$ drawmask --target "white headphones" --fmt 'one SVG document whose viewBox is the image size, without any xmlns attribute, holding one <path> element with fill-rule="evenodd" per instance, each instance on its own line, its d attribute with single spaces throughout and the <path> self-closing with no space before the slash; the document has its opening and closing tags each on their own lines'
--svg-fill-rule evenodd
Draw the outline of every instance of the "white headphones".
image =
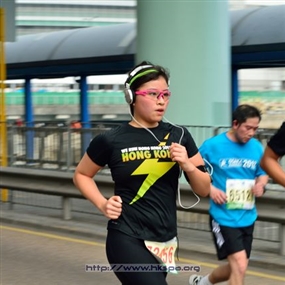
<svg viewBox="0 0 285 285">
<path fill-rule="evenodd" d="M 140 71 L 144 69 L 148 69 L 154 66 L 152 65 L 143 65 L 134 69 L 130 74 L 128 78 L 125 83 L 124 93 L 125 95 L 125 99 L 126 101 L 129 105 L 133 103 L 134 99 L 134 95 L 131 89 L 130 88 L 131 83 L 132 85 L 133 80 L 137 78 L 139 74 Z M 144 75 L 142 72 L 141 76 Z"/>
</svg>

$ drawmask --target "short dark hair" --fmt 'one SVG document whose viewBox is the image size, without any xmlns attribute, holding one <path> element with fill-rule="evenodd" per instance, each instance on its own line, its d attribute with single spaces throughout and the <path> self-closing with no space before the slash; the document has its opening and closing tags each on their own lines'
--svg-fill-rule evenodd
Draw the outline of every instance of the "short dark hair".
<svg viewBox="0 0 285 285">
<path fill-rule="evenodd" d="M 243 123 L 249 118 L 254 118 L 258 117 L 260 122 L 261 120 L 261 114 L 260 110 L 253 106 L 246 104 L 242 104 L 237 107 L 232 114 L 232 122 L 237 121 L 238 124 L 242 124 Z"/>
</svg>

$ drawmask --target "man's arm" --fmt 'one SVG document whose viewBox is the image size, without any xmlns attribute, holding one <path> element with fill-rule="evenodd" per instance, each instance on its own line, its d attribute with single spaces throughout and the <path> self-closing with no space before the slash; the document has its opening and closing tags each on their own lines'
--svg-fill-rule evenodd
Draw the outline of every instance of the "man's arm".
<svg viewBox="0 0 285 285">
<path fill-rule="evenodd" d="M 262 167 L 275 182 L 285 187 L 285 173 L 281 166 L 279 162 L 280 156 L 279 156 L 268 146 L 266 146 L 263 156 L 260 163 Z"/>
</svg>

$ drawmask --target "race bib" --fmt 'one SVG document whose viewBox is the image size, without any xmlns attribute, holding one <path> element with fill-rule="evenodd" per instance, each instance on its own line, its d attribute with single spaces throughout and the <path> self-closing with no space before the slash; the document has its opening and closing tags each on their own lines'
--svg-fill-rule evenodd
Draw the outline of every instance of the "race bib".
<svg viewBox="0 0 285 285">
<path fill-rule="evenodd" d="M 247 179 L 228 179 L 226 182 L 226 191 L 227 201 L 226 205 L 227 209 L 243 209 L 248 210 L 253 209 L 253 208 L 255 204 L 255 197 L 253 194 L 251 190 L 255 183 L 255 180 Z"/>
<path fill-rule="evenodd" d="M 144 241 L 145 244 L 149 251 L 162 263 L 169 269 L 171 269 L 169 272 L 172 273 L 177 273 L 177 271 L 172 269 L 176 267 L 175 262 L 175 253 L 177 246 L 177 239 L 175 236 L 174 238 L 166 242 L 164 242 Z"/>
</svg>

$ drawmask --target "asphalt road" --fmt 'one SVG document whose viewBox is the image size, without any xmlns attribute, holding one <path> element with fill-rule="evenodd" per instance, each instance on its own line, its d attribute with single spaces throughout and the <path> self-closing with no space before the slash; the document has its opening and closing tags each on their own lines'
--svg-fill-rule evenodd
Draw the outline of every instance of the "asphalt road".
<svg viewBox="0 0 285 285">
<path fill-rule="evenodd" d="M 77 285 L 98 284 L 102 285 L 111 284 L 120 284 L 116 278 L 113 272 L 86 272 L 85 269 L 86 264 L 109 265 L 105 256 L 104 240 L 100 240 L 68 234 L 61 234 L 54 232 L 40 230 L 10 225 L 2 223 L 1 230 L 1 243 L 0 263 L 1 267 L 0 282 L 1 285 L 66 285 Z M 258 268 L 249 268 L 246 278 L 246 284 L 261 285 L 284 285 L 285 281 L 285 273 L 275 270 L 266 270 Z M 196 256 L 184 256 L 181 252 L 179 261 L 176 265 L 190 265 L 201 266 L 201 274 L 206 274 L 219 265 L 217 261 L 212 259 Z M 170 274 L 167 278 L 169 285 L 188 284 L 189 272 L 181 272 L 178 274 Z M 227 283 L 220 283 L 224 285 Z"/>
</svg>

